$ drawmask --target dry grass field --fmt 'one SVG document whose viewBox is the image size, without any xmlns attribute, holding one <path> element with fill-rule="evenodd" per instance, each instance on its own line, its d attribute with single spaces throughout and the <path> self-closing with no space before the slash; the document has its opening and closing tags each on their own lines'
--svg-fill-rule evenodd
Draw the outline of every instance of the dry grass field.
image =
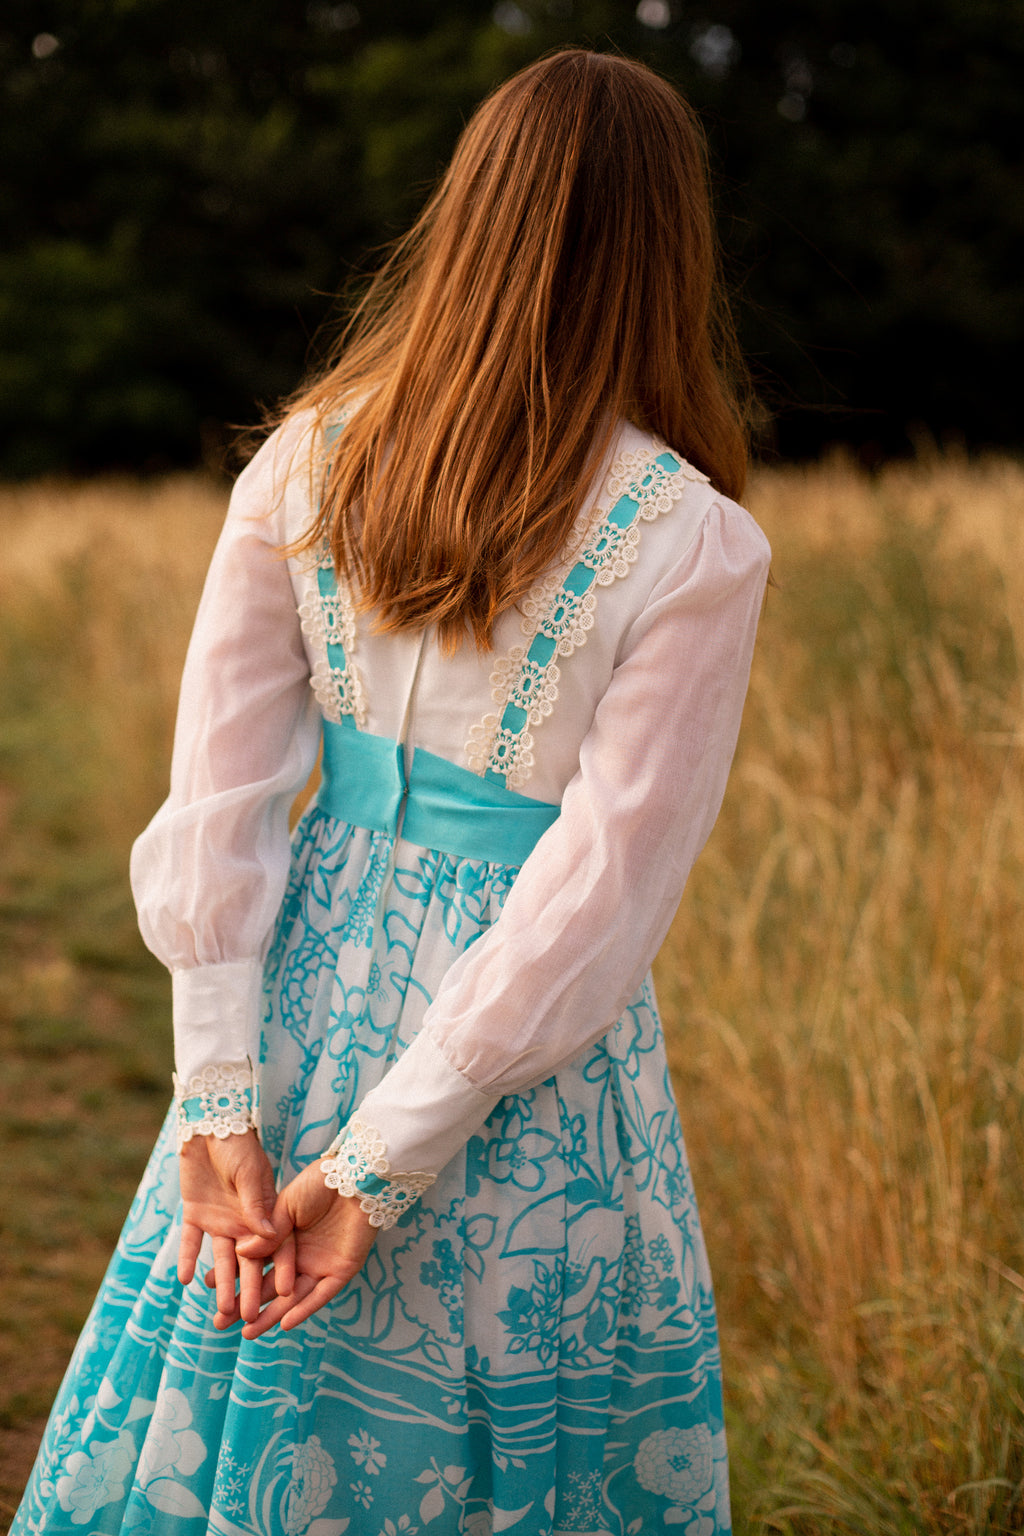
<svg viewBox="0 0 1024 1536">
<path fill-rule="evenodd" d="M 1024 821 L 1022 671 L 1024 656 L 1024 467 L 1011 461 L 935 458 L 865 476 L 843 460 L 760 472 L 748 498 L 774 545 L 777 586 L 767 602 L 739 753 L 725 806 L 658 963 L 659 991 L 717 1284 L 726 1368 L 737 1531 L 891 1536 L 1024 1530 Z M 152 484 L 43 485 L 1 493 L 0 956 L 4 1209 L 0 1261 L 0 1517 L 13 1510 L 54 1387 L 97 1282 L 166 1102 L 169 1065 L 168 986 L 136 936 L 125 877 L 128 846 L 163 795 L 176 681 L 198 588 L 224 505 L 224 488 L 186 477 Z"/>
</svg>

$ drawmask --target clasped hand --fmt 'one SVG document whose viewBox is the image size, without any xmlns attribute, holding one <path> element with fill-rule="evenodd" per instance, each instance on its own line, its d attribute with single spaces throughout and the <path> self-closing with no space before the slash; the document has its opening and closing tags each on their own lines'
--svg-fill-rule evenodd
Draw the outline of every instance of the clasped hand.
<svg viewBox="0 0 1024 1536">
<path fill-rule="evenodd" d="M 356 1199 L 341 1197 L 325 1184 L 317 1159 L 275 1196 L 273 1171 L 254 1131 L 224 1138 L 197 1136 L 184 1144 L 179 1158 L 183 1204 L 183 1223 L 178 1266 L 178 1279 L 185 1285 L 193 1279 L 204 1233 L 211 1234 L 215 1266 L 205 1279 L 216 1292 L 217 1310 L 213 1325 L 223 1329 L 242 1319 L 244 1337 L 256 1338 L 278 1323 L 287 1330 L 306 1319 L 341 1290 L 364 1264 L 377 1234 Z"/>
</svg>

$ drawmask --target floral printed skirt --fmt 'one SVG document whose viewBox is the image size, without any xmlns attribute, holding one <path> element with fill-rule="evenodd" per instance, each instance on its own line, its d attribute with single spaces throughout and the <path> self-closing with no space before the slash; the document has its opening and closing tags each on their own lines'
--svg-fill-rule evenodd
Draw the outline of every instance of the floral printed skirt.
<svg viewBox="0 0 1024 1536">
<path fill-rule="evenodd" d="M 214 1298 L 200 1278 L 184 1289 L 175 1278 L 180 1203 L 172 1117 L 165 1124 L 52 1414 L 13 1534 L 192 1536 L 207 1530 L 225 1536 L 562 1536 L 639 1536 L 672 1526 L 688 1536 L 722 1536 L 730 1530 L 719 1355 L 708 1267 L 650 982 L 607 1035 L 542 1086 L 504 1100 L 416 1206 L 379 1237 L 360 1276 L 301 1327 L 251 1341 L 213 1328 Z M 497 917 L 515 870 L 415 848 L 310 811 L 296 835 L 291 879 L 266 967 L 262 1139 L 284 1182 L 316 1156 L 411 1039 L 447 966 Z"/>
</svg>

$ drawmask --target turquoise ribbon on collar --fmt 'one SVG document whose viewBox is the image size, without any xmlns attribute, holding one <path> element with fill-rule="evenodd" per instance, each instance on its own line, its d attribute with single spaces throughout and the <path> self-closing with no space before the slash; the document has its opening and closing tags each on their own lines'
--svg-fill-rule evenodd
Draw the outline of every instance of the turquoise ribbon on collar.
<svg viewBox="0 0 1024 1536">
<path fill-rule="evenodd" d="M 356 826 L 401 837 L 414 845 L 457 856 L 520 867 L 542 835 L 558 816 L 560 807 L 523 796 L 421 748 L 416 748 L 406 775 L 404 748 L 394 740 L 359 731 L 347 716 L 340 722 L 324 720 L 322 778 L 316 804 L 328 815 Z"/>
</svg>

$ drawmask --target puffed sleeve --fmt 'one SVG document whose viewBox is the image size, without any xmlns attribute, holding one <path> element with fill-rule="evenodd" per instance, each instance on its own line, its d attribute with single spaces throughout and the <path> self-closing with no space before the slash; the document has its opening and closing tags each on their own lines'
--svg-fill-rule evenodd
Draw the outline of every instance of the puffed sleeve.
<svg viewBox="0 0 1024 1536">
<path fill-rule="evenodd" d="M 192 1083 L 220 1090 L 238 1124 L 246 1121 L 244 1088 L 255 1091 L 248 1072 L 257 1057 L 262 961 L 286 884 L 289 856 L 289 808 L 314 765 L 319 737 L 319 715 L 309 687 L 309 673 L 288 567 L 277 551 L 286 536 L 284 504 L 296 440 L 281 431 L 269 439 L 239 477 L 207 577 L 185 663 L 174 742 L 169 797 L 132 848 L 131 877 L 141 931 L 147 945 L 172 972 L 176 1071 L 180 1095 Z M 211 1096 L 191 1101 L 195 1129 L 210 1130 L 217 1118 Z"/>
<path fill-rule="evenodd" d="M 718 815 L 737 739 L 770 554 L 766 541 L 750 516 L 732 502 L 714 501 L 690 546 L 658 585 L 624 639 L 615 673 L 582 746 L 578 771 L 566 789 L 560 816 L 525 861 L 497 923 L 452 966 L 429 1008 L 417 1039 L 358 1107 L 353 1125 L 331 1149 L 330 1169 L 368 1170 L 369 1188 L 385 1177 L 409 1180 L 409 1171 L 430 1179 L 481 1124 L 499 1098 L 543 1081 L 611 1026 L 632 998 L 667 932 L 689 873 Z"/>
</svg>

